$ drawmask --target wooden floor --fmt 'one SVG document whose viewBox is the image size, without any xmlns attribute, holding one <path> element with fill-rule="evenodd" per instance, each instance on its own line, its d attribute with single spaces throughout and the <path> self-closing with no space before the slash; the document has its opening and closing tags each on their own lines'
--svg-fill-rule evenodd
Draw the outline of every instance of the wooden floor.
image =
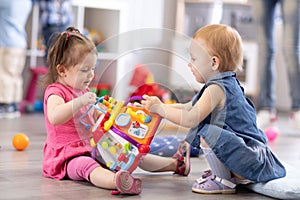
<svg viewBox="0 0 300 200">
<path fill-rule="evenodd" d="M 239 188 L 237 194 L 231 195 L 203 195 L 191 192 L 191 186 L 194 181 L 202 171 L 208 168 L 207 164 L 203 157 L 196 158 L 192 158 L 192 169 L 191 174 L 187 177 L 180 177 L 172 175 L 172 173 L 149 173 L 138 169 L 133 173 L 143 179 L 143 192 L 137 196 L 112 196 L 109 190 L 100 189 L 84 182 L 62 181 L 58 181 L 42 177 L 42 149 L 46 136 L 43 117 L 43 114 L 31 114 L 25 115 L 18 119 L 12 119 L 8 120 L 4 119 L 0 119 L 0 199 L 45 199 L 43 200 L 76 199 L 113 199 L 124 198 L 150 200 L 151 199 L 205 199 L 209 200 L 214 199 L 228 199 L 232 200 L 239 199 L 256 199 L 262 200 L 271 198 L 260 195 L 246 189 Z M 279 125 L 281 129 L 281 133 L 278 139 L 269 145 L 278 156 L 282 160 L 294 166 L 300 166 L 300 153 L 299 149 L 300 139 L 300 133 L 287 130 L 287 117 L 284 115 L 280 117 Z M 30 140 L 30 146 L 24 151 L 16 151 L 12 145 L 12 136 L 20 131 L 28 135 Z"/>
</svg>

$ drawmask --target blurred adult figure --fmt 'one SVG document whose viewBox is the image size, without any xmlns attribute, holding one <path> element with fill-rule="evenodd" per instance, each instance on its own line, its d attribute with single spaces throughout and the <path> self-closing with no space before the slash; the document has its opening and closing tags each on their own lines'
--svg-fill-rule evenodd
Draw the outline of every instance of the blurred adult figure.
<svg viewBox="0 0 300 200">
<path fill-rule="evenodd" d="M 40 13 L 40 19 L 42 28 L 42 32 L 46 46 L 45 58 L 46 58 L 48 53 L 48 49 L 53 40 L 54 40 L 56 36 L 51 34 L 56 33 L 60 33 L 64 31 L 69 26 L 70 26 L 73 21 L 72 2 L 72 0 L 35 0 L 39 3 Z"/>
<path fill-rule="evenodd" d="M 32 8 L 32 0 L 0 0 L 0 70 L 0 118 L 14 118 L 20 116 L 19 107 L 18 105 L 21 101 L 23 97 L 23 80 L 22 73 L 25 65 L 26 59 L 27 37 L 25 29 L 28 17 Z"/>
<path fill-rule="evenodd" d="M 259 48 L 259 60 L 258 58 L 260 74 L 260 89 L 258 101 L 258 105 L 259 111 L 257 117 L 257 121 L 260 128 L 264 128 L 277 120 L 275 85 L 276 72 L 275 63 L 275 38 L 275 30 L 277 11 L 281 11 L 283 26 L 283 40 L 282 45 L 283 49 L 284 63 L 287 69 L 289 86 L 289 90 L 291 101 L 290 121 L 294 128 L 300 128 L 300 76 L 299 53 L 299 8 L 300 0 L 252 0 L 251 2 L 254 8 L 254 17 L 257 23 L 257 36 Z"/>
</svg>

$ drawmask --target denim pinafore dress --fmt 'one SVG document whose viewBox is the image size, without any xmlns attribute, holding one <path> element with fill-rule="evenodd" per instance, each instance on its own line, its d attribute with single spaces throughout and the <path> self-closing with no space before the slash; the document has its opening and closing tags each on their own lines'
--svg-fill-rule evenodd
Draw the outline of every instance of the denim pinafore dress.
<svg viewBox="0 0 300 200">
<path fill-rule="evenodd" d="M 238 81 L 234 72 L 224 72 L 215 76 L 208 81 L 199 93 L 196 94 L 193 99 L 193 105 L 197 102 L 207 87 L 212 84 L 217 84 L 225 91 L 226 99 L 224 107 L 220 109 L 216 109 L 206 118 L 195 127 L 191 128 L 185 140 L 196 147 L 200 147 L 200 136 L 202 136 L 218 158 L 229 170 L 249 180 L 256 182 L 263 182 L 286 176 L 286 172 L 284 167 L 271 151 L 267 144 L 267 139 L 264 133 L 257 127 L 256 120 L 256 112 L 253 104 L 244 94 L 243 89 Z"/>
</svg>

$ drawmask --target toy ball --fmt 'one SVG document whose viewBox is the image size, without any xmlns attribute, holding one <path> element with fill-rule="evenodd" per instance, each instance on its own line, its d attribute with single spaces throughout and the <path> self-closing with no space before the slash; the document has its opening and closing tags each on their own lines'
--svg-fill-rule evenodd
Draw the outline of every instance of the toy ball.
<svg viewBox="0 0 300 200">
<path fill-rule="evenodd" d="M 26 134 L 22 133 L 17 133 L 13 138 L 12 143 L 15 149 L 19 151 L 25 150 L 28 147 L 29 143 L 29 139 Z"/>
<path fill-rule="evenodd" d="M 33 105 L 34 109 L 34 111 L 43 111 L 43 102 L 41 101 L 35 101 Z"/>
<path fill-rule="evenodd" d="M 265 131 L 264 131 L 269 141 L 273 141 L 278 137 L 279 133 L 280 133 L 278 128 L 274 126 L 272 126 L 267 128 L 266 127 Z"/>
</svg>

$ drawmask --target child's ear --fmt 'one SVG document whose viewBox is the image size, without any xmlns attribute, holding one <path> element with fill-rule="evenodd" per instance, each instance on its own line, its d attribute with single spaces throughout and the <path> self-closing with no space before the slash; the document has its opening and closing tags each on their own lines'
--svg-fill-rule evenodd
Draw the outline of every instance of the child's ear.
<svg viewBox="0 0 300 200">
<path fill-rule="evenodd" d="M 211 58 L 211 62 L 212 70 L 214 70 L 214 71 L 218 69 L 219 67 L 219 65 L 220 61 L 218 57 L 214 56 Z"/>
<path fill-rule="evenodd" d="M 59 76 L 64 77 L 66 76 L 65 72 L 65 68 L 64 65 L 58 64 L 56 67 L 57 72 Z"/>
</svg>

